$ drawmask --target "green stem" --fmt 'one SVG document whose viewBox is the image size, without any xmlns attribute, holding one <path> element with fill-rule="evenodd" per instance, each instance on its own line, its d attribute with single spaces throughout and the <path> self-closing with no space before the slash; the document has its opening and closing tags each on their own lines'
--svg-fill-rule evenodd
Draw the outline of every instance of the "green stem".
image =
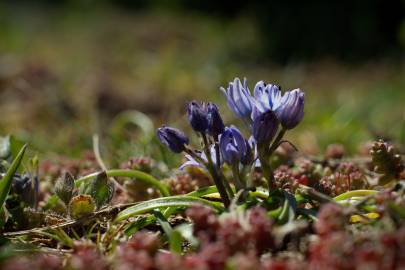
<svg viewBox="0 0 405 270">
<path fill-rule="evenodd" d="M 263 173 L 263 176 L 266 180 L 268 184 L 269 192 L 274 189 L 275 189 L 275 183 L 274 174 L 269 161 L 270 156 L 268 152 L 265 147 L 258 145 L 258 149 L 259 159 L 261 164 L 261 168 Z"/>
<path fill-rule="evenodd" d="M 217 165 L 216 168 L 220 175 L 218 176 L 221 178 L 222 184 L 223 182 L 230 198 L 232 199 L 234 196 L 233 190 L 232 189 L 229 183 L 225 178 L 221 171 L 221 157 L 220 153 L 219 140 L 218 136 L 215 136 L 214 139 L 215 144 L 214 144 L 216 156 Z"/>
<path fill-rule="evenodd" d="M 135 178 L 140 181 L 151 185 L 157 188 L 161 194 L 161 195 L 165 197 L 170 196 L 170 193 L 166 185 L 162 183 L 157 179 L 151 175 L 137 170 L 114 169 L 112 170 L 107 170 L 106 173 L 108 177 L 122 177 Z M 99 173 L 100 172 L 96 172 L 82 177 L 76 180 L 75 183 L 76 187 L 80 186 L 80 184 L 88 181 L 95 178 Z"/>
<path fill-rule="evenodd" d="M 227 180 L 226 179 L 224 175 L 220 172 L 220 178 L 222 179 L 222 183 L 223 182 L 228 193 L 230 199 L 231 197 L 231 200 L 234 196 L 235 195 L 231 186 Z"/>
<path fill-rule="evenodd" d="M 271 155 L 278 147 L 280 142 L 284 136 L 287 130 L 283 128 L 282 128 L 273 142 L 269 150 L 268 151 L 269 155 Z"/>
<path fill-rule="evenodd" d="M 239 167 L 239 162 L 234 162 L 234 164 L 232 166 L 232 171 L 234 179 L 234 182 L 237 189 L 237 192 L 243 189 L 244 187 L 242 183 L 240 178 Z"/>
<path fill-rule="evenodd" d="M 207 138 L 205 134 L 201 133 L 203 139 L 204 145 L 204 150 L 208 161 L 207 168 L 211 175 L 213 179 L 215 184 L 217 187 L 220 194 L 225 207 L 226 207 L 227 209 L 230 204 L 230 200 L 229 198 L 223 182 L 219 175 L 217 170 L 214 164 L 213 163 L 209 147 L 209 143 Z"/>
<path fill-rule="evenodd" d="M 270 165 L 270 157 L 275 150 L 276 150 L 286 131 L 286 129 L 282 128 L 275 139 L 269 149 L 267 145 L 258 145 L 258 149 L 259 159 L 260 160 L 264 178 L 267 180 L 269 191 L 275 188 L 275 183 L 274 174 L 272 169 Z"/>
<path fill-rule="evenodd" d="M 202 164 L 204 164 L 207 169 L 209 168 L 209 164 L 208 161 L 203 160 L 202 158 L 195 153 L 192 149 L 187 148 L 186 147 L 184 151 L 191 156 L 196 160 Z M 221 172 L 222 171 L 217 171 L 219 172 L 219 176 L 218 177 L 222 180 L 220 181 L 224 184 L 227 191 L 229 195 L 229 198 L 233 198 L 234 196 L 233 190 L 232 189 L 228 182 L 228 181 L 225 180 L 225 178 Z M 211 171 L 209 171 L 211 175 L 212 175 Z"/>
</svg>

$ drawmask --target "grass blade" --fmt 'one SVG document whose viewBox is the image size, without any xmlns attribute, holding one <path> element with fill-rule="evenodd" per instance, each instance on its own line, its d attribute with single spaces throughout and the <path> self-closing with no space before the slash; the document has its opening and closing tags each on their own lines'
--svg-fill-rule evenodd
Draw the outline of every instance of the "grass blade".
<svg viewBox="0 0 405 270">
<path fill-rule="evenodd" d="M 4 203 L 8 194 L 10 191 L 13 177 L 17 170 L 21 162 L 27 147 L 26 143 L 20 150 L 14 159 L 6 173 L 4 177 L 1 179 L 0 184 L 0 208 L 2 209 Z"/>
<path fill-rule="evenodd" d="M 154 217 L 155 217 L 165 233 L 168 239 L 169 243 L 170 250 L 175 253 L 180 254 L 182 250 L 182 238 L 179 232 L 173 230 L 173 229 L 168 221 L 164 215 L 158 210 L 154 210 L 153 213 Z"/>
</svg>

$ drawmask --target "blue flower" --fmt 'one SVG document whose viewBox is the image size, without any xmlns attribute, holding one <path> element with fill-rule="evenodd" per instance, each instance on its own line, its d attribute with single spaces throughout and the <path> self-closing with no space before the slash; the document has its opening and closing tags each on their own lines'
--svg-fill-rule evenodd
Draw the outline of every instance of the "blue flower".
<svg viewBox="0 0 405 270">
<path fill-rule="evenodd" d="M 304 115 L 304 94 L 299 88 L 294 90 L 286 92 L 281 99 L 280 104 L 276 109 L 275 112 L 282 125 L 285 129 L 291 129 L 298 125 L 302 119 Z"/>
<path fill-rule="evenodd" d="M 265 112 L 260 114 L 256 117 L 255 118 L 253 124 L 253 136 L 255 140 L 255 141 L 258 145 L 263 144 L 268 144 L 271 142 L 275 135 L 278 129 L 279 123 L 279 121 L 276 115 L 273 111 L 269 110 Z"/>
<path fill-rule="evenodd" d="M 230 82 L 227 90 L 222 87 L 219 89 L 225 94 L 229 108 L 235 113 L 237 117 L 242 118 L 250 118 L 252 111 L 254 102 L 247 85 L 246 79 L 244 79 L 243 86 L 239 78 L 235 78 L 233 82 Z"/>
<path fill-rule="evenodd" d="M 208 127 L 208 118 L 206 105 L 196 101 L 191 101 L 188 105 L 187 109 L 188 117 L 190 124 L 195 131 L 204 133 L 207 131 Z"/>
<path fill-rule="evenodd" d="M 263 81 L 259 81 L 256 85 L 254 89 L 255 106 L 257 110 L 261 113 L 262 113 L 268 110 L 272 110 L 274 111 L 280 105 L 281 97 L 281 93 L 280 88 L 278 85 L 272 84 L 268 84 L 266 85 Z"/>
<path fill-rule="evenodd" d="M 220 147 L 222 158 L 227 164 L 232 165 L 240 162 L 243 164 L 248 164 L 252 161 L 253 157 L 251 148 L 247 140 L 245 139 L 237 128 L 233 126 L 225 129 L 224 133 L 221 135 L 220 142 Z"/>
<path fill-rule="evenodd" d="M 165 145 L 172 151 L 175 153 L 180 153 L 185 149 L 185 145 L 189 143 L 189 140 L 187 136 L 181 131 L 175 128 L 165 126 L 161 126 L 163 127 L 157 129 L 157 136 L 161 143 Z"/>
<path fill-rule="evenodd" d="M 215 104 L 211 102 L 207 104 L 207 108 L 208 128 L 208 133 L 212 136 L 216 137 L 223 133 L 225 128 L 223 121 L 219 112 L 218 108 Z"/>
</svg>

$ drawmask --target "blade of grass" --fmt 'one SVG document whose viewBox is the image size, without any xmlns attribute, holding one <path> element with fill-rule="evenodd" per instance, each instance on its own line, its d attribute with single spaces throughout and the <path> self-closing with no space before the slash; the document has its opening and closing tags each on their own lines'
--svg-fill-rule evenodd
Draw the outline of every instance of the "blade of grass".
<svg viewBox="0 0 405 270">
<path fill-rule="evenodd" d="M 150 216 L 143 217 L 133 222 L 132 222 L 125 226 L 125 235 L 130 236 L 141 229 L 155 222 L 156 222 L 156 217 L 152 215 L 148 215 Z M 181 211 L 182 207 L 169 207 L 163 210 L 163 215 L 166 219 L 167 218 L 171 215 L 179 211 Z"/>
<path fill-rule="evenodd" d="M 8 194 L 10 191 L 13 177 L 17 170 L 21 162 L 27 147 L 26 143 L 20 150 L 14 159 L 12 163 L 6 173 L 4 177 L 1 179 L 0 184 L 0 208 L 2 209 L 4 203 Z"/>
<path fill-rule="evenodd" d="M 175 253 L 180 254 L 182 250 L 182 238 L 179 232 L 174 231 L 170 224 L 164 215 L 158 210 L 154 210 L 153 213 L 158 222 L 167 236 L 168 237 L 170 250 Z"/>
</svg>

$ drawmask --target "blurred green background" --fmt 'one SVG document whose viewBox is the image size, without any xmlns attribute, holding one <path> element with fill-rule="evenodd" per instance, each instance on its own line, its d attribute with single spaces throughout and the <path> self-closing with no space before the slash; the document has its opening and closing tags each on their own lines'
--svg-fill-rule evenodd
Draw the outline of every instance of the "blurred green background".
<svg viewBox="0 0 405 270">
<path fill-rule="evenodd" d="M 40 152 L 78 155 L 82 149 L 91 148 L 93 132 L 102 135 L 102 141 L 110 146 L 109 152 L 123 151 L 128 155 L 154 153 L 148 145 L 153 134 L 142 135 L 137 128 L 125 127 L 122 113 L 130 109 L 144 112 L 156 126 L 166 123 L 188 130 L 185 114 L 185 104 L 192 99 L 218 102 L 227 124 L 235 123 L 235 119 L 226 107 L 224 98 L 218 89 L 226 85 L 236 76 L 247 77 L 251 91 L 257 80 L 280 84 L 284 90 L 301 87 L 306 93 L 306 106 L 304 122 L 288 135 L 303 152 L 313 154 L 321 153 L 329 143 L 343 143 L 349 152 L 355 153 L 360 143 L 380 137 L 405 145 L 405 66 L 403 50 L 405 46 L 405 2 L 401 0 L 337 1 L 190 1 L 183 0 L 163 1 L 89 1 L 10 1 L 0 2 L 0 135 L 13 134 L 29 143 Z M 138 115 L 134 121 L 145 128 L 149 121 Z"/>
</svg>

